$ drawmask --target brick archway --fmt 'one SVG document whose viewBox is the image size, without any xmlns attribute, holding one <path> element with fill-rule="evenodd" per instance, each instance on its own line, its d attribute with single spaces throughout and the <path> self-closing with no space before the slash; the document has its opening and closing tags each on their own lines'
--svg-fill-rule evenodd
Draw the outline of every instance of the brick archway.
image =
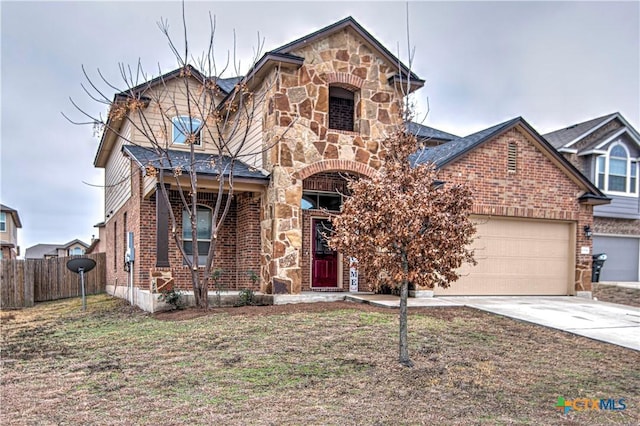
<svg viewBox="0 0 640 426">
<path fill-rule="evenodd" d="M 312 175 L 323 172 L 335 172 L 339 171 L 350 172 L 368 177 L 373 177 L 377 171 L 377 170 L 365 164 L 349 160 L 329 159 L 331 160 L 324 160 L 317 162 L 305 167 L 297 172 L 297 178 L 302 180 Z"/>
</svg>

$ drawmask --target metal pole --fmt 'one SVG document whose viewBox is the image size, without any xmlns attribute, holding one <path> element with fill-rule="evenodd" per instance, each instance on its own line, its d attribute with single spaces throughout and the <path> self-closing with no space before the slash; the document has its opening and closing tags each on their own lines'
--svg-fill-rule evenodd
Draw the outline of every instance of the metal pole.
<svg viewBox="0 0 640 426">
<path fill-rule="evenodd" d="M 81 279 L 81 283 L 82 301 L 82 310 L 85 311 L 86 311 L 86 300 L 85 293 L 84 274 L 84 269 L 80 267 L 79 271 Z"/>
</svg>

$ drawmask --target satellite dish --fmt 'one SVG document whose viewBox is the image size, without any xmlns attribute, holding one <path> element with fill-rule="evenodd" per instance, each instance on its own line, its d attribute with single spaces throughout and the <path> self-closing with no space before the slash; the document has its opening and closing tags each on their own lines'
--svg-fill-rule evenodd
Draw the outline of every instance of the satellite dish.
<svg viewBox="0 0 640 426">
<path fill-rule="evenodd" d="M 76 273 L 84 272 L 88 272 L 92 270 L 96 266 L 96 262 L 92 259 L 88 258 L 75 258 L 67 261 L 67 268 L 72 271 Z"/>
<path fill-rule="evenodd" d="M 86 309 L 85 284 L 84 283 L 84 273 L 92 270 L 96 266 L 96 262 L 92 259 L 88 258 L 73 258 L 67 262 L 67 268 L 75 273 L 79 273 L 81 278 L 82 300 L 83 311 L 87 310 Z"/>
</svg>

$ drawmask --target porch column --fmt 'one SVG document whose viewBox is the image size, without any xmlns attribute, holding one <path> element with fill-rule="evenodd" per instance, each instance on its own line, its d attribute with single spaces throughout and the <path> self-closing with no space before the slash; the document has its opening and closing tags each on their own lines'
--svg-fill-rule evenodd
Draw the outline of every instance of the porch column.
<svg viewBox="0 0 640 426">
<path fill-rule="evenodd" d="M 268 192 L 268 203 L 272 208 L 271 233 L 272 249 L 269 265 L 269 269 L 273 293 L 287 293 L 296 294 L 301 292 L 302 276 L 300 261 L 302 246 L 302 225 L 300 204 L 302 195 L 302 180 L 293 178 L 287 170 L 280 166 L 275 166 L 272 172 L 272 186 Z"/>
<path fill-rule="evenodd" d="M 169 239 L 168 230 L 169 212 L 167 203 L 162 195 L 160 183 L 156 184 L 156 263 L 156 267 L 168 267 L 170 266 L 168 254 L 168 245 Z"/>
</svg>

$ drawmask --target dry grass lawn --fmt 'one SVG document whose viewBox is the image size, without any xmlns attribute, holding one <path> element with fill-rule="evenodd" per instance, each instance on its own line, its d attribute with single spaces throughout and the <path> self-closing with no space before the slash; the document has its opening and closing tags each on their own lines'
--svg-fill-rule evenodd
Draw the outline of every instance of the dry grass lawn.
<svg viewBox="0 0 640 426">
<path fill-rule="evenodd" d="M 3 425 L 103 424 L 107 425 L 316 424 L 358 425 L 433 424 L 451 425 L 484 424 L 578 425 L 587 424 L 640 424 L 640 353 L 635 351 L 465 308 L 432 308 L 412 312 L 409 319 L 411 352 L 416 368 L 408 369 L 397 365 L 397 312 L 349 303 L 219 309 L 208 312 L 189 311 L 155 316 L 143 313 L 105 295 L 89 297 L 87 313 L 81 312 L 79 299 L 40 304 L 27 310 L 1 312 L 1 420 Z M 565 398 L 626 398 L 626 411 L 575 411 L 563 416 L 554 406 L 559 395 Z"/>
<path fill-rule="evenodd" d="M 640 289 L 634 289 L 594 283 L 593 286 L 593 297 L 594 297 L 601 301 L 633 306 L 640 307 Z"/>
</svg>

